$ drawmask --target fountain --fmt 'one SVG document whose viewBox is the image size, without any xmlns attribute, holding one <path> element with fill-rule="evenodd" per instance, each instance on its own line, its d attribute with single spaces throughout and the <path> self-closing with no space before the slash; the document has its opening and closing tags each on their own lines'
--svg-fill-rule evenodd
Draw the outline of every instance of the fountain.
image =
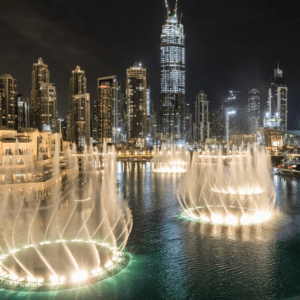
<svg viewBox="0 0 300 300">
<path fill-rule="evenodd" d="M 197 154 L 193 155 L 192 162 L 188 169 L 186 176 L 182 185 L 178 191 L 178 200 L 184 211 L 182 216 L 190 220 L 198 220 L 202 222 L 207 222 L 219 224 L 236 225 L 245 225 L 265 222 L 271 218 L 272 210 L 275 204 L 275 191 L 271 179 L 269 170 L 270 162 L 269 154 L 264 150 L 259 149 L 256 145 L 249 151 L 244 151 L 242 147 L 239 152 L 234 146 L 232 152 L 237 154 L 231 156 L 231 162 L 224 163 L 221 149 L 218 150 L 218 155 L 212 155 L 210 160 L 208 154 L 204 163 Z"/>
<path fill-rule="evenodd" d="M 88 284 L 94 281 L 102 280 L 114 274 L 129 263 L 129 256 L 123 251 L 125 247 L 132 228 L 132 216 L 127 204 L 122 201 L 122 197 L 117 193 L 115 150 L 111 149 L 105 153 L 106 158 L 102 165 L 104 172 L 98 172 L 101 170 L 98 152 L 92 148 L 85 147 L 82 153 L 76 153 L 76 149 L 65 153 L 66 167 L 79 164 L 82 171 L 70 181 L 65 184 L 65 189 L 61 190 L 59 181 L 51 191 L 49 203 L 42 209 L 42 201 L 38 200 L 35 205 L 24 206 L 24 202 L 14 198 L 16 209 L 10 211 L 8 203 L 12 197 L 5 197 L 1 208 L 0 267 L 0 287 L 7 288 L 19 288 L 33 290 L 50 290 Z M 52 176 L 56 176 L 59 172 L 60 161 L 57 143 L 52 166 Z"/>
<path fill-rule="evenodd" d="M 161 146 L 161 152 L 158 147 L 154 146 L 154 153 L 152 161 L 152 172 L 157 173 L 182 173 L 186 172 L 187 165 L 190 159 L 190 155 L 185 146 L 181 148 L 172 144 L 167 145 L 164 142 Z"/>
</svg>

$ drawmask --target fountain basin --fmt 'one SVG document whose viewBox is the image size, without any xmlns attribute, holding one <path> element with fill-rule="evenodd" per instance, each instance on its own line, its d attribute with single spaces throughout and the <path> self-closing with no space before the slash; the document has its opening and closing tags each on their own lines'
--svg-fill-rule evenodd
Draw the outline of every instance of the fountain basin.
<svg viewBox="0 0 300 300">
<path fill-rule="evenodd" d="M 70 241 L 63 240 L 51 241 L 46 241 L 38 244 L 26 245 L 17 249 L 11 249 L 8 253 L 0 255 L 0 288 L 13 289 L 24 289 L 37 291 L 42 290 L 53 290 L 69 288 L 87 285 L 97 281 L 100 281 L 112 276 L 128 265 L 130 259 L 128 254 L 119 251 L 105 242 L 98 240 L 86 240 L 77 239 Z"/>
<path fill-rule="evenodd" d="M 197 221 L 205 223 L 217 224 L 226 225 L 250 225 L 263 223 L 269 221 L 272 217 L 271 211 L 265 210 L 260 210 L 244 207 L 232 206 L 214 205 L 209 205 L 205 206 L 200 206 L 193 208 L 187 209 L 181 214 L 181 218 L 186 219 L 192 221 Z"/>
</svg>

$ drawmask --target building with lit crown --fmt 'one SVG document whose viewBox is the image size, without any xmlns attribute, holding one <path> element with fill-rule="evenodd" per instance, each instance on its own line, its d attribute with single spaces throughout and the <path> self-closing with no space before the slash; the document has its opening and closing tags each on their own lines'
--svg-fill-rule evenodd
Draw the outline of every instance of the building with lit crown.
<svg viewBox="0 0 300 300">
<path fill-rule="evenodd" d="M 87 81 L 85 75 L 85 71 L 81 70 L 79 66 L 78 66 L 72 71 L 72 75 L 70 79 L 70 122 L 69 131 L 70 129 L 69 137 L 72 142 L 75 143 L 78 149 L 80 148 L 82 149 L 85 145 L 89 146 L 90 142 L 90 95 L 87 91 Z"/>
<path fill-rule="evenodd" d="M 177 2 L 174 13 L 172 16 L 167 5 L 167 16 L 162 27 L 161 42 L 161 79 L 161 94 L 160 98 L 161 106 L 161 113 L 160 111 L 162 140 L 185 141 L 186 137 L 186 116 L 185 112 L 186 106 L 185 73 L 186 73 L 185 62 L 185 38 L 183 26 L 177 14 Z"/>
<path fill-rule="evenodd" d="M 50 83 L 50 73 L 48 69 L 48 65 L 44 64 L 42 58 L 38 58 L 38 63 L 33 63 L 32 79 L 31 96 L 30 119 L 31 123 L 31 127 L 36 128 L 40 131 L 45 130 L 50 130 L 54 132 L 56 123 L 57 115 L 57 99 L 56 88 L 54 84 Z"/>
<path fill-rule="evenodd" d="M 268 104 L 267 111 L 265 114 L 264 123 L 264 127 L 267 128 L 273 129 L 273 128 L 285 131 L 287 130 L 287 114 L 288 112 L 287 105 L 288 89 L 286 85 L 283 77 L 283 73 L 281 69 L 279 69 L 279 62 L 277 67 L 274 71 L 274 76 L 271 82 L 271 86 L 268 93 Z"/>
<path fill-rule="evenodd" d="M 131 140 L 144 139 L 146 138 L 147 132 L 147 89 L 146 68 L 144 68 L 139 64 L 136 63 L 134 66 L 127 69 L 126 86 L 126 120 L 127 142 Z"/>
</svg>

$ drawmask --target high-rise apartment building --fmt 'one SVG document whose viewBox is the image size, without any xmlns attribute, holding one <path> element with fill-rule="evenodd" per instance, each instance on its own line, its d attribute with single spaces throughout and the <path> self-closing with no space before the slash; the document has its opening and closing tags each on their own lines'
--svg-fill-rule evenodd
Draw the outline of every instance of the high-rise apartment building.
<svg viewBox="0 0 300 300">
<path fill-rule="evenodd" d="M 287 112 L 288 114 L 287 105 L 287 99 L 288 89 L 285 83 L 282 70 L 279 69 L 279 64 L 278 62 L 277 69 L 274 69 L 274 78 L 271 84 L 272 95 L 273 101 L 276 105 L 276 112 L 277 114 L 280 119 L 280 129 L 286 131 L 287 129 Z"/>
<path fill-rule="evenodd" d="M 271 87 L 268 93 L 268 104 L 267 111 L 265 114 L 264 122 L 264 127 L 269 128 L 273 128 L 282 130 L 287 131 L 287 112 L 288 114 L 287 105 L 288 89 L 286 85 L 283 77 L 283 73 L 281 69 L 279 69 L 279 62 L 277 67 L 274 71 L 274 76 L 271 81 Z"/>
<path fill-rule="evenodd" d="M 256 134 L 258 131 L 260 127 L 260 94 L 259 90 L 255 89 L 251 89 L 248 94 L 248 112 L 247 110 L 248 118 L 248 133 L 251 134 Z"/>
<path fill-rule="evenodd" d="M 18 129 L 31 127 L 30 126 L 30 108 L 29 97 L 25 97 L 21 94 L 19 94 L 17 95 L 18 113 Z"/>
<path fill-rule="evenodd" d="M 44 64 L 42 58 L 38 58 L 38 63 L 33 64 L 32 78 L 31 97 L 31 105 L 30 109 L 31 111 L 30 115 L 31 127 L 37 128 L 41 131 L 44 130 L 48 130 L 55 131 L 56 122 L 57 116 L 57 99 L 56 88 L 54 84 L 50 83 L 50 74 L 48 69 L 48 65 Z"/>
<path fill-rule="evenodd" d="M 210 138 L 210 134 L 209 113 L 209 102 L 207 99 L 207 95 L 202 91 L 200 91 L 196 97 L 195 106 L 195 113 L 194 134 L 194 141 L 197 142 L 205 143 L 206 138 Z"/>
<path fill-rule="evenodd" d="M 98 141 L 101 143 L 106 142 L 108 143 L 117 142 L 118 132 L 121 126 L 122 118 L 122 113 L 123 113 L 121 101 L 121 85 L 119 81 L 117 81 L 117 76 L 113 75 L 114 76 L 110 76 L 98 78 L 97 85 L 98 92 L 97 105 L 98 136 Z"/>
<path fill-rule="evenodd" d="M 93 108 L 92 121 L 92 138 L 93 142 L 97 143 L 98 141 L 98 125 L 97 108 L 97 102 L 99 101 L 95 100 L 93 104 Z"/>
<path fill-rule="evenodd" d="M 75 143 L 78 149 L 82 150 L 84 146 L 90 144 L 90 95 L 87 91 L 87 81 L 85 75 L 85 71 L 81 70 L 78 65 L 72 72 L 70 80 L 70 125 L 68 135 L 73 143 Z"/>
<path fill-rule="evenodd" d="M 248 120 L 245 120 L 245 115 L 247 107 L 243 101 L 241 96 L 241 92 L 237 91 L 229 91 L 229 95 L 224 99 L 223 104 L 223 108 L 225 123 L 225 141 L 228 143 L 230 140 L 232 135 L 236 135 L 248 133 L 247 132 L 248 125 L 247 124 Z"/>
<path fill-rule="evenodd" d="M 185 38 L 183 26 L 177 15 L 177 4 L 173 15 L 171 15 L 167 4 L 167 16 L 165 22 L 162 27 L 161 42 L 161 96 L 160 100 L 161 104 L 161 123 L 162 139 L 166 140 L 181 141 L 185 141 L 186 137 L 186 116 L 185 112 L 186 106 L 185 75 L 186 71 L 185 64 Z"/>
<path fill-rule="evenodd" d="M 139 139 L 137 138 L 145 139 L 147 132 L 147 105 L 146 101 L 147 97 L 147 91 L 146 69 L 141 66 L 141 64 L 136 64 L 128 69 L 127 68 L 126 87 L 126 108 L 127 116 L 126 114 L 127 136 L 127 141 Z"/>
<path fill-rule="evenodd" d="M 5 74 L 0 76 L 0 101 L 1 99 L 0 108 L 0 115 L 1 125 L 5 125 L 9 129 L 18 129 L 18 118 L 17 89 L 17 80 L 13 78 L 10 74 Z"/>
</svg>

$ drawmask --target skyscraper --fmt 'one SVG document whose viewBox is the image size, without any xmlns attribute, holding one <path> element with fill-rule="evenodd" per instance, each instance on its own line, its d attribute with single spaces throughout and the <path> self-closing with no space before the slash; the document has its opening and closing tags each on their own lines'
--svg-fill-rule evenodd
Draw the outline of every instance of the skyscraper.
<svg viewBox="0 0 300 300">
<path fill-rule="evenodd" d="M 97 87 L 98 91 L 97 106 L 98 134 L 98 139 L 100 143 L 107 142 L 109 143 L 116 142 L 117 130 L 118 129 L 121 117 L 121 111 L 120 104 L 121 100 L 120 83 L 117 79 L 117 76 L 113 75 L 113 76 L 98 78 Z"/>
<path fill-rule="evenodd" d="M 237 91 L 229 91 L 229 95 L 225 98 L 224 99 L 223 104 L 223 108 L 225 123 L 225 140 L 228 144 L 232 135 L 237 135 L 245 133 L 244 130 L 245 124 L 244 120 L 245 114 L 245 107 L 243 103 L 242 102 L 241 96 L 241 92 Z"/>
<path fill-rule="evenodd" d="M 271 81 L 271 87 L 268 93 L 268 105 L 264 120 L 264 127 L 269 128 L 273 128 L 283 130 L 287 130 L 287 112 L 288 114 L 287 105 L 287 99 L 288 89 L 286 85 L 283 77 L 283 73 L 281 69 L 279 69 L 279 62 L 277 67 L 274 71 L 274 76 Z"/>
<path fill-rule="evenodd" d="M 50 81 L 50 74 L 47 65 L 43 63 L 42 58 L 38 58 L 38 63 L 33 64 L 32 78 L 31 99 L 31 111 L 30 116 L 31 126 L 40 130 L 50 130 L 54 131 L 56 123 L 57 115 L 57 100 L 56 89 L 54 85 Z"/>
<path fill-rule="evenodd" d="M 256 134 L 258 132 L 260 125 L 260 94 L 259 90 L 255 89 L 251 89 L 248 94 L 248 133 L 252 134 Z"/>
<path fill-rule="evenodd" d="M 10 74 L 5 74 L 0 76 L 0 98 L 1 102 L 0 109 L 0 115 L 1 125 L 5 125 L 9 129 L 18 129 L 18 118 L 17 89 L 17 80 L 13 78 Z"/>
<path fill-rule="evenodd" d="M 78 149 L 82 150 L 83 147 L 90 144 L 90 95 L 87 91 L 87 81 L 85 75 L 85 71 L 81 70 L 79 66 L 78 66 L 72 71 L 72 75 L 70 79 L 70 126 L 69 128 L 71 141 L 77 145 Z"/>
<path fill-rule="evenodd" d="M 134 66 L 127 69 L 126 86 L 126 108 L 127 116 L 126 114 L 127 136 L 127 141 L 134 140 L 139 138 L 144 139 L 146 138 L 147 128 L 147 115 L 146 92 L 147 88 L 146 71 L 141 65 L 136 63 Z"/>
<path fill-rule="evenodd" d="M 285 83 L 282 70 L 279 69 L 279 63 L 278 61 L 277 69 L 274 69 L 274 78 L 271 84 L 272 95 L 273 101 L 276 105 L 276 114 L 277 112 L 279 119 L 280 117 L 280 129 L 286 131 L 287 129 L 287 112 L 288 114 L 287 105 L 287 97 L 288 89 Z"/>
<path fill-rule="evenodd" d="M 186 130 L 186 126 L 185 122 L 186 118 L 185 109 L 186 109 L 185 88 L 185 75 L 186 71 L 185 66 L 185 38 L 183 26 L 177 15 L 177 0 L 173 16 L 171 15 L 166 1 L 167 11 L 167 16 L 164 25 L 162 26 L 161 43 L 161 114 L 161 123 L 162 137 L 164 140 L 185 141 Z"/>
<path fill-rule="evenodd" d="M 209 113 L 209 103 L 207 100 L 207 95 L 202 91 L 200 91 L 196 97 L 195 106 L 195 113 L 194 134 L 194 141 L 197 142 L 205 143 L 206 138 L 210 138 L 210 134 Z"/>
<path fill-rule="evenodd" d="M 29 127 L 30 122 L 30 118 L 29 116 L 30 110 L 29 97 L 25 97 L 21 94 L 18 94 L 17 98 L 18 108 L 18 129 L 25 128 Z"/>
</svg>

